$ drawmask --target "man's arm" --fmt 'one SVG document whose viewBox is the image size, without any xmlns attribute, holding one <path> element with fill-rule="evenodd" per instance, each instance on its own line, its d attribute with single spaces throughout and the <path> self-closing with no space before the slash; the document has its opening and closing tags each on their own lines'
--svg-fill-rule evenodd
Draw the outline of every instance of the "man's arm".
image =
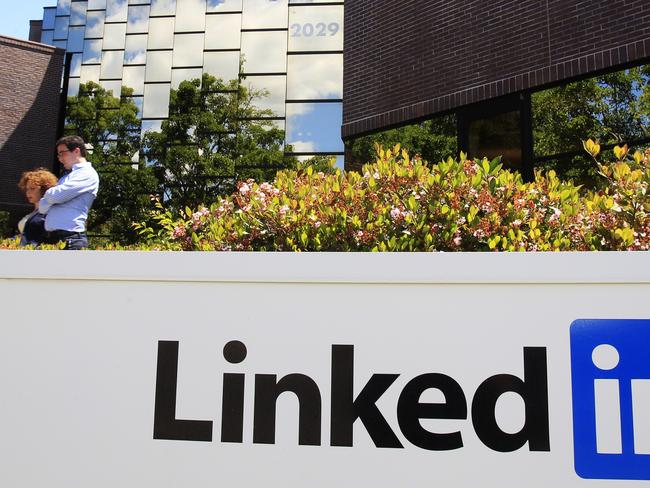
<svg viewBox="0 0 650 488">
<path fill-rule="evenodd" d="M 93 172 L 77 170 L 71 173 L 65 181 L 47 190 L 39 202 L 39 212 L 46 215 L 52 205 L 64 203 L 75 198 L 84 193 L 96 191 L 98 184 L 98 180 Z"/>
</svg>

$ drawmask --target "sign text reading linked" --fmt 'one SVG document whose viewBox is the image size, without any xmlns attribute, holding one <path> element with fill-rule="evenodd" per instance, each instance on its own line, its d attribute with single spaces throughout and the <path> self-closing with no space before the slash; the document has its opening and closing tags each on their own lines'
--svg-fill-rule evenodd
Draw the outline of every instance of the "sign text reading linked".
<svg viewBox="0 0 650 488">
<path fill-rule="evenodd" d="M 491 450 L 510 453 L 521 448 L 527 443 L 530 451 L 550 451 L 546 349 L 542 347 L 524 347 L 524 379 L 508 374 L 498 374 L 483 381 L 474 393 L 471 403 L 471 421 L 478 438 Z M 354 345 L 333 345 L 331 349 L 331 411 L 330 446 L 353 447 L 353 424 L 359 419 L 378 448 L 403 448 L 402 444 L 377 406 L 377 402 L 400 374 L 374 374 L 354 398 Z M 420 419 L 449 419 L 464 420 L 468 418 L 468 403 L 462 387 L 451 377 L 441 373 L 426 373 L 411 379 L 401 391 L 396 407 L 399 427 L 406 440 L 420 448 L 437 452 L 463 448 L 462 431 L 447 433 L 433 432 L 422 427 Z M 276 428 L 276 405 L 279 395 L 288 392 L 295 394 L 299 402 L 298 435 L 300 445 L 321 446 L 321 423 L 322 401 L 319 387 L 313 379 L 303 374 L 295 373 L 279 378 L 274 374 L 255 374 L 253 417 L 253 443 L 274 445 Z M 153 439 L 196 441 L 212 441 L 213 422 L 209 420 L 185 420 L 176 418 L 177 373 L 179 343 L 175 341 L 159 341 L 158 354 Z M 240 373 L 225 373 L 223 379 L 221 442 L 243 443 L 244 395 L 245 374 Z M 521 396 L 525 407 L 525 422 L 520 432 L 505 433 L 498 425 L 495 410 L 498 399 L 507 391 Z M 224 347 L 224 358 L 233 365 L 245 361 L 247 350 L 243 343 L 233 340 Z M 445 397 L 444 403 L 421 403 L 420 396 L 428 389 L 439 390 Z"/>
</svg>

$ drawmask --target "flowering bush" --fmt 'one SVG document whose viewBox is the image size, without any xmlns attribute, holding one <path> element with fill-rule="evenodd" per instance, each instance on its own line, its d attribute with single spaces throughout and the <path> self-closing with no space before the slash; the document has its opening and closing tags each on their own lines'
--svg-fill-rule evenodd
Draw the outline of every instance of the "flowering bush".
<svg viewBox="0 0 650 488">
<path fill-rule="evenodd" d="M 279 172 L 273 183 L 240 182 L 234 195 L 197 210 L 185 209 L 183 216 L 176 217 L 158 201 L 153 216 L 158 225 L 153 227 L 142 224 L 136 226 L 150 247 L 161 249 L 198 250 L 320 251 L 525 251 L 587 250 L 650 250 L 650 200 L 647 195 L 650 176 L 649 152 L 630 155 L 627 147 L 615 149 L 616 161 L 599 165 L 603 181 L 602 190 L 581 195 L 579 187 L 559 180 L 554 172 L 536 174 L 535 182 L 523 183 L 519 174 L 504 170 L 498 160 L 469 160 L 462 153 L 459 160 L 450 159 L 431 166 L 397 146 L 389 150 L 378 148 L 377 162 L 364 166 L 362 174 L 356 172 L 325 174 L 311 169 Z M 601 149 L 592 140 L 585 142 L 585 149 L 596 159 Z"/>
</svg>

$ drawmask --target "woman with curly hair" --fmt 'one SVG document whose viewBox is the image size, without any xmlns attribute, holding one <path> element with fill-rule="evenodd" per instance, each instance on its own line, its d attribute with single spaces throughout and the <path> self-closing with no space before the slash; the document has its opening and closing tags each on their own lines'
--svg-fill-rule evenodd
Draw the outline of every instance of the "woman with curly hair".
<svg viewBox="0 0 650 488">
<path fill-rule="evenodd" d="M 34 210 L 23 218 L 18 224 L 18 229 L 20 233 L 21 237 L 20 245 L 38 245 L 45 242 L 46 238 L 46 233 L 44 225 L 45 220 L 45 216 L 38 212 L 39 202 L 46 191 L 57 184 L 57 180 L 56 176 L 44 168 L 37 168 L 36 170 L 24 172 L 20 180 L 18 185 L 21 191 L 25 194 L 28 201 L 34 205 Z"/>
</svg>

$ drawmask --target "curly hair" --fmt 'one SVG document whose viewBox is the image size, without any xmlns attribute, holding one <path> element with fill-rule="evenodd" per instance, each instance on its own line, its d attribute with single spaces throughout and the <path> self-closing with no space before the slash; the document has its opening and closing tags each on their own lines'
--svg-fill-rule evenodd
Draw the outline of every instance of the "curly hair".
<svg viewBox="0 0 650 488">
<path fill-rule="evenodd" d="M 56 185 L 58 180 L 54 174 L 44 168 L 36 168 L 35 170 L 24 172 L 22 175 L 18 185 L 21 190 L 24 194 L 29 183 L 39 186 L 42 195 L 50 188 Z"/>
</svg>

